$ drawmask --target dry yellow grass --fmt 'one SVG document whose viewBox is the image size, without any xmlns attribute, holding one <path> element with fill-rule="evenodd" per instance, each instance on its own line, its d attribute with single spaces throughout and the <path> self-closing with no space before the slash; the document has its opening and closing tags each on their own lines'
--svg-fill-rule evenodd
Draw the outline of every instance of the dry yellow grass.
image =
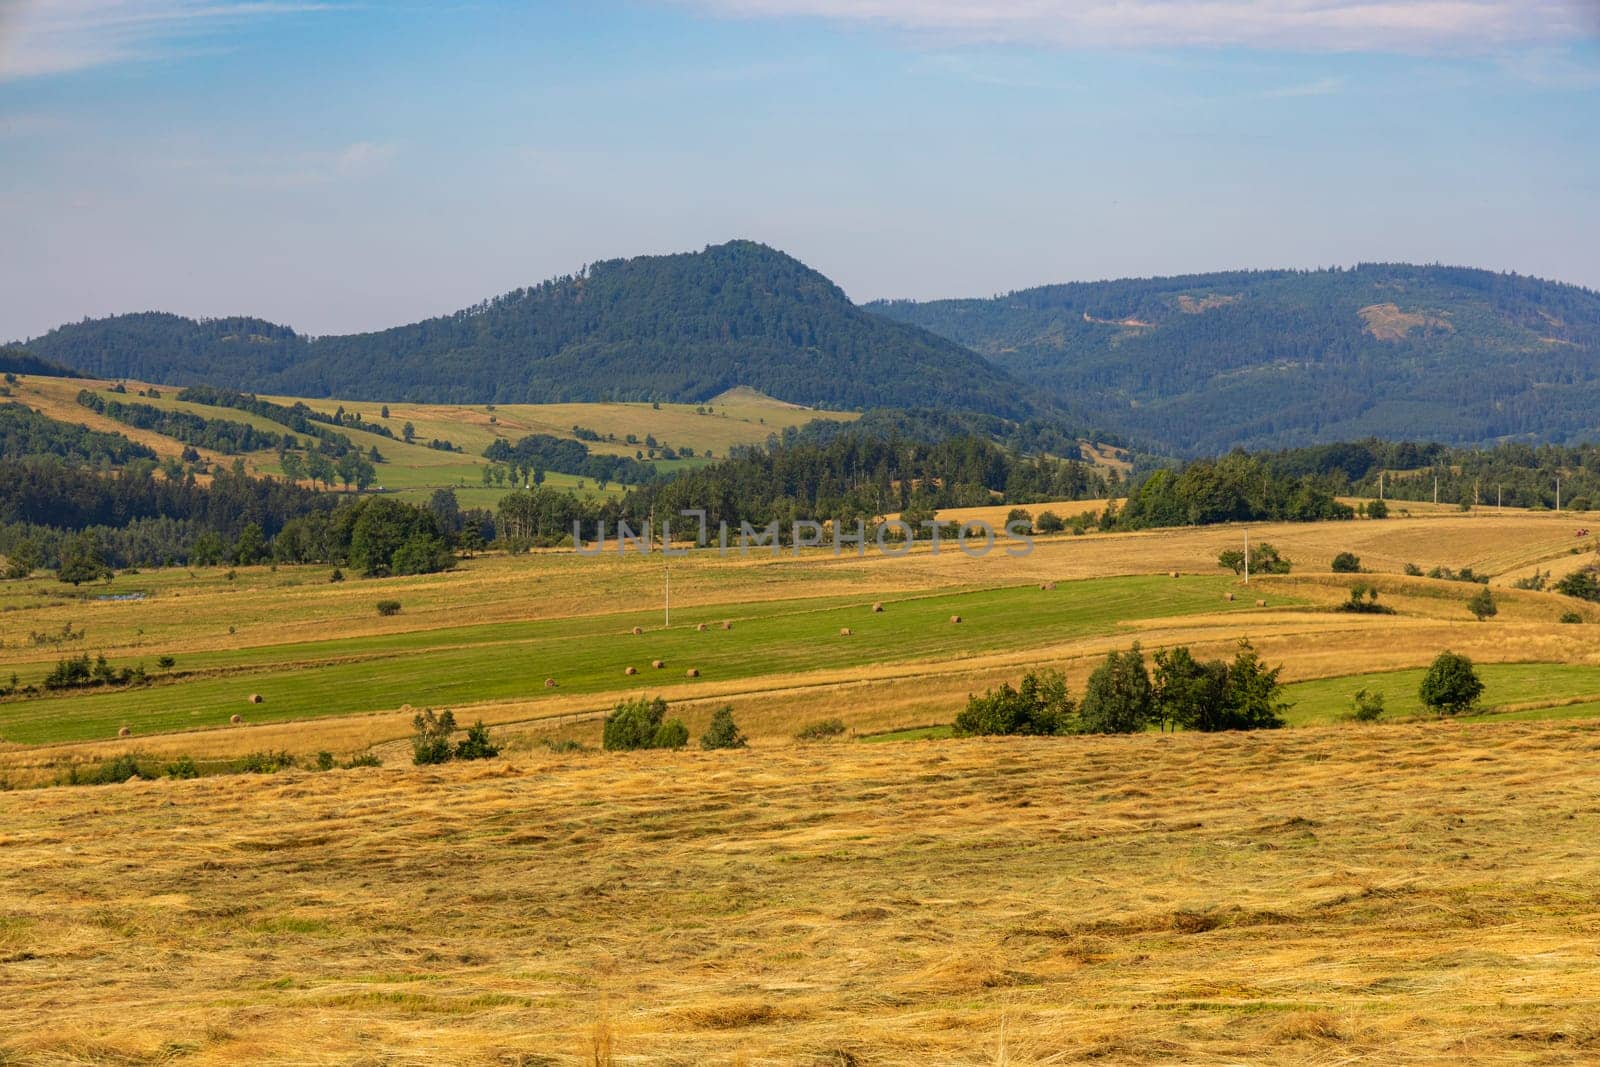
<svg viewBox="0 0 1600 1067">
<path fill-rule="evenodd" d="M 16 1063 L 592 1063 L 597 1048 L 621 1063 L 745 1064 L 1306 1063 L 1590 1063 L 1598 1056 L 1595 857 L 1596 726 L 1563 724 L 1433 725 L 1260 734 L 752 749 L 741 753 L 518 757 L 488 765 L 214 779 L 0 795 L 1 1048 Z"/>
</svg>

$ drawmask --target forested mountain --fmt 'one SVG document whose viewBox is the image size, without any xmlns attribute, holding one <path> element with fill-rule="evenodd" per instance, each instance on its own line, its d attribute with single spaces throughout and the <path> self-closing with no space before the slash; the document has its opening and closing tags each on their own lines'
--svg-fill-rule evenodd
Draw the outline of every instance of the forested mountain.
<svg viewBox="0 0 1600 1067">
<path fill-rule="evenodd" d="M 60 377 L 77 377 L 76 372 L 66 367 L 40 358 L 23 348 L 13 346 L 0 349 L 0 374 L 20 375 L 25 374 L 35 374 Z"/>
<path fill-rule="evenodd" d="M 741 240 L 695 253 L 598 262 L 581 273 L 515 291 L 451 315 L 375 333 L 311 338 L 254 318 L 193 320 L 151 312 L 66 325 L 28 343 L 31 352 L 102 378 L 128 377 L 178 385 L 206 384 L 263 393 L 452 403 L 647 400 L 700 402 L 736 385 L 750 386 L 788 402 L 838 408 L 930 406 L 1018 417 L 1036 412 L 1022 387 L 1003 371 L 949 340 L 860 310 L 828 279 L 778 251 Z"/>
<path fill-rule="evenodd" d="M 1600 293 L 1532 278 L 1460 268 L 1378 264 L 1345 270 L 1240 272 L 1046 286 L 987 299 L 875 303 L 868 310 L 958 341 L 1105 424 L 1180 454 L 1216 453 L 1235 446 L 1280 447 L 1372 436 L 1469 444 L 1508 440 L 1574 442 L 1600 433 Z"/>
</svg>

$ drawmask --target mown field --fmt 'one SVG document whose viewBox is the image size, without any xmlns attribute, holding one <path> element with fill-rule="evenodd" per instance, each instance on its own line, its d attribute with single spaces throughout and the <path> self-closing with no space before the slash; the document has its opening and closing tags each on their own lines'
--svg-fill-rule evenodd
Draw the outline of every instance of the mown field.
<svg viewBox="0 0 1600 1067">
<path fill-rule="evenodd" d="M 776 1064 L 1592 1063 L 1597 1054 L 1595 941 L 1600 727 L 1590 723 L 1425 724 L 1371 728 L 1321 727 L 1256 734 L 758 747 L 726 753 L 522 754 L 484 764 L 231 777 L 0 793 L 1 1054 L 13 1063 Z"/>
<path fill-rule="evenodd" d="M 1295 569 L 1245 584 L 1215 560 L 1244 536 L 1232 527 L 1040 538 L 1029 555 L 917 551 L 901 560 L 812 552 L 730 559 L 705 551 L 671 560 L 672 625 L 665 620 L 666 562 L 660 555 L 484 554 L 443 575 L 333 582 L 327 566 L 149 570 L 78 590 L 44 577 L 0 583 L 0 675 L 36 682 L 62 657 L 85 652 L 152 669 L 151 685 L 0 701 L 0 1063 L 714 1064 L 1590 1063 L 1600 1054 L 1595 752 L 1600 749 L 1600 608 L 1510 583 L 1594 558 L 1566 515 L 1421 512 L 1384 521 L 1252 526 L 1251 542 L 1273 542 Z M 1228 656 L 1243 638 L 1284 671 L 1290 728 L 1253 734 L 966 740 L 939 737 L 969 695 L 1045 666 L 1063 669 L 1075 695 L 1108 649 L 1189 645 L 1201 656 Z M 619 698 L 661 694 L 696 736 L 726 703 L 751 741 L 744 751 L 598 752 L 601 717 Z M 157 767 L 189 756 L 208 772 L 253 753 L 283 751 L 296 758 L 378 756 L 383 766 L 56 787 L 120 755 Z M 409 719 L 423 705 L 486 721 L 504 752 L 486 763 L 412 767 Z M 1453 721 L 1427 718 L 1415 697 L 1422 668 L 1445 647 L 1474 656 L 1487 688 L 1480 710 Z M 1480 624 L 1465 607 L 1480 585 L 1407 576 L 1405 564 L 1489 573 L 1500 614 Z M 1356 582 L 1374 585 L 1393 616 L 1334 612 Z M 1357 688 L 1384 693 L 1390 722 L 1345 721 Z M 847 728 L 834 742 L 798 742 L 801 725 L 836 716 Z M 1357 552 L 1369 574 L 1330 573 L 1340 551 Z"/>
</svg>

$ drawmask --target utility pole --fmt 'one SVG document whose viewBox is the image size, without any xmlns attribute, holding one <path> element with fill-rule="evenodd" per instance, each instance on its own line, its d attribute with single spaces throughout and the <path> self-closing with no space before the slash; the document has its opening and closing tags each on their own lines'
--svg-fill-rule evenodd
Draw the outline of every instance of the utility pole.
<svg viewBox="0 0 1600 1067">
<path fill-rule="evenodd" d="M 1380 471 L 1379 490 L 1379 499 L 1384 500 L 1384 476 L 1385 472 Z"/>
<path fill-rule="evenodd" d="M 670 562 L 664 563 L 665 575 L 665 626 L 670 629 Z"/>
<path fill-rule="evenodd" d="M 1503 487 L 1497 485 L 1497 514 L 1503 514 Z"/>
</svg>

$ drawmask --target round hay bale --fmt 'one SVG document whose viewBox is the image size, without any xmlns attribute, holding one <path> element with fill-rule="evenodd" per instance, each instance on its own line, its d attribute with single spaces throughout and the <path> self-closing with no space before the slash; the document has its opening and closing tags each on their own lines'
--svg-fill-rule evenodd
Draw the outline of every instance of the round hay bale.
<svg viewBox="0 0 1600 1067">
<path fill-rule="evenodd" d="M 632 634 L 635 636 L 640 636 L 643 632 L 642 627 L 636 626 L 632 628 Z"/>
<path fill-rule="evenodd" d="M 1235 594 L 1231 592 L 1224 593 L 1224 600 L 1228 602 L 1232 602 L 1235 598 Z"/>
<path fill-rule="evenodd" d="M 697 632 L 704 632 L 708 629 L 704 622 L 697 624 L 696 628 Z"/>
<path fill-rule="evenodd" d="M 1169 572 L 1171 578 L 1177 579 L 1181 576 L 1179 571 L 1174 570 Z"/>
<path fill-rule="evenodd" d="M 733 624 L 731 620 L 726 620 L 721 623 L 721 628 L 725 631 L 729 631 L 733 628 Z"/>
<path fill-rule="evenodd" d="M 871 611 L 874 613 L 882 613 L 884 610 L 884 606 L 881 602 L 873 603 Z"/>
<path fill-rule="evenodd" d="M 625 676 L 633 676 L 637 674 L 637 667 L 630 666 L 625 669 Z"/>
<path fill-rule="evenodd" d="M 120 738 L 125 738 L 130 737 L 132 732 L 130 727 L 126 726 L 119 727 L 118 736 Z"/>
<path fill-rule="evenodd" d="M 665 662 L 660 659 L 652 660 L 651 666 L 655 669 L 661 669 L 665 667 Z"/>
<path fill-rule="evenodd" d="M 259 694 L 252 694 L 247 698 L 247 702 L 252 705 L 258 705 L 264 703 L 264 698 Z"/>
<path fill-rule="evenodd" d="M 959 614 L 949 616 L 951 624 L 958 624 L 962 622 L 962 618 Z"/>
<path fill-rule="evenodd" d="M 700 672 L 695 668 L 689 668 L 686 672 L 686 678 L 696 678 L 700 676 Z"/>
<path fill-rule="evenodd" d="M 543 685 L 547 688 L 553 688 L 557 687 L 557 683 L 555 679 L 551 678 L 546 678 Z"/>
<path fill-rule="evenodd" d="M 230 718 L 230 724 L 237 725 L 242 724 L 244 721 L 242 715 L 234 714 Z"/>
<path fill-rule="evenodd" d="M 1053 581 L 1048 581 L 1040 584 L 1039 588 L 1044 591 L 1054 590 L 1057 584 Z"/>
<path fill-rule="evenodd" d="M 851 628 L 847 627 L 842 627 L 839 632 L 840 636 L 851 636 L 852 632 Z"/>
<path fill-rule="evenodd" d="M 1256 607 L 1266 607 L 1268 602 L 1264 599 L 1256 599 Z"/>
</svg>

